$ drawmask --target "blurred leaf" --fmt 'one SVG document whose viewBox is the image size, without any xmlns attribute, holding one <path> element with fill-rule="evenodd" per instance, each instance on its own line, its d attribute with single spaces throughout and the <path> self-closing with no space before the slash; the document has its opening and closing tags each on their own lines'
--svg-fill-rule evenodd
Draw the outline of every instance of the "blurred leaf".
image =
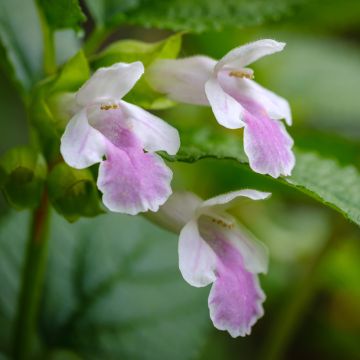
<svg viewBox="0 0 360 360">
<path fill-rule="evenodd" d="M 117 62 L 130 62 L 141 61 L 146 69 L 154 60 L 167 58 L 169 59 L 176 58 L 181 48 L 182 34 L 180 33 L 171 36 L 161 41 L 153 43 L 148 43 L 135 40 L 123 40 L 113 43 L 103 51 L 93 57 L 92 65 L 95 69 L 106 66 L 110 66 Z M 171 100 L 153 90 L 146 81 L 146 71 L 145 74 L 136 84 L 129 94 L 126 95 L 125 100 L 145 108 L 152 109 L 163 109 L 174 104 Z"/>
<path fill-rule="evenodd" d="M 72 28 L 78 30 L 81 23 L 85 21 L 86 18 L 82 11 L 78 0 L 37 0 L 39 4 L 42 8 L 48 24 L 52 29 L 57 29 Z"/>
<path fill-rule="evenodd" d="M 17 86 L 25 96 L 32 86 L 44 76 L 43 69 L 43 42 L 39 16 L 36 7 L 35 0 L 2 0 L 0 3 L 0 65 L 5 71 L 7 75 Z M 79 45 L 73 31 L 68 30 L 55 33 L 55 43 L 58 63 L 61 63 L 75 52 Z M 68 14 L 62 17 L 66 23 Z M 59 1 L 51 1 L 52 5 L 57 4 Z M 49 1 L 42 0 L 45 4 Z M 61 0 L 62 3 L 66 0 Z"/>
<path fill-rule="evenodd" d="M 360 173 L 358 169 L 351 165 L 345 166 L 341 165 L 335 160 L 324 157 L 314 152 L 295 149 L 296 163 L 292 176 L 286 178 L 272 179 L 275 182 L 281 182 L 297 189 L 309 195 L 322 203 L 335 209 L 352 221 L 360 226 Z M 160 154 L 165 158 L 171 161 L 193 162 L 204 158 L 227 159 L 233 159 L 243 164 L 248 164 L 243 148 L 242 140 L 240 131 L 219 130 L 217 127 L 212 129 L 209 127 L 198 130 L 185 130 L 185 133 L 182 132 L 182 144 L 179 153 L 175 156 L 170 156 L 164 153 Z"/>
<path fill-rule="evenodd" d="M 147 0 L 129 0 L 123 1 L 105 0 L 85 0 L 93 16 L 100 26 L 113 26 L 122 23 L 136 24 L 141 26 L 168 29 L 176 31 L 189 30 L 198 32 L 212 30 L 219 30 L 225 27 L 241 27 L 257 25 L 270 20 L 277 20 L 282 16 L 289 13 L 293 8 L 294 5 L 300 3 L 302 0 L 274 0 L 270 2 L 265 0 L 254 0 L 250 1 L 242 0 L 211 0 L 213 1 L 201 0 L 196 1 L 188 0 L 159 0 L 155 1 Z"/>
<path fill-rule="evenodd" d="M 60 92 L 66 92 L 77 91 L 90 76 L 90 70 L 88 62 L 82 50 L 81 50 L 68 60 L 60 70 L 57 76 L 53 82 L 50 90 L 51 93 Z"/>
<path fill-rule="evenodd" d="M 89 169 L 78 170 L 70 167 L 64 163 L 60 163 L 53 168 L 48 177 L 48 188 L 50 200 L 55 209 L 69 221 L 76 221 L 80 216 L 93 217 L 103 212 L 100 206 L 100 201 L 95 181 Z"/>
<path fill-rule="evenodd" d="M 37 206 L 40 200 L 47 173 L 47 166 L 45 160 L 42 155 L 35 150 L 29 147 L 17 147 L 19 148 L 14 148 L 5 153 L 0 160 L 0 186 L 10 204 L 15 207 L 20 209 L 25 208 L 33 208 Z"/>
<path fill-rule="evenodd" d="M 163 359 L 182 360 L 193 359 L 200 350 L 207 335 L 210 322 L 208 315 L 207 298 L 208 289 L 199 289 L 189 286 L 182 278 L 178 269 L 177 248 L 177 237 L 156 227 L 143 218 L 110 214 L 90 220 L 81 220 L 75 224 L 70 224 L 55 214 L 53 220 L 46 284 L 41 309 L 41 333 L 45 346 L 55 349 L 65 348 L 87 359 L 125 359 L 154 360 Z M 27 217 L 25 213 L 18 213 L 3 220 L 0 229 L 0 280 L 3 288 L 0 294 L 0 319 L 5 319 L 0 328 L 0 351 L 7 348 L 15 306 L 24 242 Z"/>
<path fill-rule="evenodd" d="M 9 216 L 0 219 L 0 281 L 1 285 L 0 298 L 0 350 L 6 354 L 10 354 L 11 338 L 12 335 L 19 289 L 19 281 L 22 268 L 25 245 L 26 231 L 28 223 L 28 212 L 20 212 L 10 218 Z"/>
<path fill-rule="evenodd" d="M 21 99 L 15 88 L 8 78 L 5 75 L 1 68 L 0 70 L 0 106 L 1 110 L 0 117 L 0 132 L 1 136 L 0 147 L 0 154 L 1 154 L 10 148 L 14 146 L 22 145 L 26 144 L 28 136 L 28 131 L 26 121 L 26 115 L 24 106 L 21 101 Z"/>
<path fill-rule="evenodd" d="M 5 56 L 0 57 L 1 60 L 0 65 L 8 64 L 6 69 L 9 76 L 19 85 L 28 91 L 32 84 L 41 78 L 42 72 L 42 36 L 37 12 L 33 0 L 24 1 L 22 0 L 4 0 L 0 2 L 0 41 L 5 50 Z"/>
<path fill-rule="evenodd" d="M 360 53 L 359 48 L 349 43 L 325 37 L 302 36 L 302 37 L 283 32 L 278 32 L 277 37 L 288 44 L 280 56 L 269 57 L 256 63 L 256 69 L 257 78 L 263 78 L 262 84 L 267 85 L 271 90 L 278 89 L 290 101 L 294 114 L 294 124 L 306 122 L 306 125 L 328 131 L 342 132 L 354 136 L 360 136 L 360 104 L 358 95 L 360 91 Z M 254 37 L 259 38 L 258 32 Z"/>
</svg>

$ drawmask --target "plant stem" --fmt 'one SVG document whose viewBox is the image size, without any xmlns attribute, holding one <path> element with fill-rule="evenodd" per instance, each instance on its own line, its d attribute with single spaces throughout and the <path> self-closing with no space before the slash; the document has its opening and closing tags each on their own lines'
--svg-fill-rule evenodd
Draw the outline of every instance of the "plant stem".
<svg viewBox="0 0 360 360">
<path fill-rule="evenodd" d="M 113 29 L 111 28 L 109 28 L 99 27 L 95 28 L 86 41 L 84 45 L 84 49 L 86 56 L 90 56 L 94 54 L 98 51 L 102 44 L 108 37 L 112 33 Z"/>
<path fill-rule="evenodd" d="M 337 239 L 338 231 L 334 231 L 326 243 L 313 258 L 308 265 L 302 277 L 299 281 L 290 297 L 286 299 L 286 303 L 268 332 L 269 335 L 265 341 L 259 359 L 264 360 L 280 360 L 284 358 L 287 348 L 300 324 L 301 320 L 309 305 L 315 296 L 319 283 L 317 275 L 317 271 L 321 265 L 325 257 Z"/>
<path fill-rule="evenodd" d="M 57 69 L 56 60 L 55 46 L 54 39 L 54 32 L 49 26 L 40 5 L 36 1 L 37 5 L 37 9 L 43 36 L 43 61 L 44 73 L 47 75 L 51 75 L 55 73 Z"/>
<path fill-rule="evenodd" d="M 35 337 L 36 325 L 40 297 L 44 278 L 47 256 L 50 209 L 47 194 L 45 190 L 40 204 L 38 208 L 33 212 L 28 241 L 19 297 L 18 308 L 14 331 L 13 348 L 13 359 L 18 360 L 29 359 L 32 348 L 31 346 Z"/>
</svg>

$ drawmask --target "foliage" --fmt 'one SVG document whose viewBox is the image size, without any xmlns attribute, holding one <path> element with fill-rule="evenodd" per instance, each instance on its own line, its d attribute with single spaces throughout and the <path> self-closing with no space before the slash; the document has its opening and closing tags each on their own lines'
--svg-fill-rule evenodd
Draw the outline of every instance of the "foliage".
<svg viewBox="0 0 360 360">
<path fill-rule="evenodd" d="M 358 279 L 359 270 L 360 180 L 359 34 L 360 9 L 357 0 L 336 1 L 276 0 L 167 0 L 27 0 L 2 0 L 0 5 L 0 186 L 3 196 L 0 201 L 0 359 L 12 358 L 13 329 L 18 313 L 16 306 L 21 286 L 20 279 L 24 263 L 29 213 L 10 210 L 9 205 L 19 210 L 37 208 L 45 191 L 51 203 L 53 215 L 46 275 L 36 325 L 39 340 L 33 356 L 52 359 L 126 359 L 231 360 L 234 352 L 244 359 L 272 359 L 267 347 L 281 338 L 282 318 L 291 318 L 295 325 L 285 336 L 282 358 L 313 357 L 356 360 L 360 356 L 358 342 L 360 289 Z M 266 203 L 236 209 L 233 213 L 269 246 L 272 259 L 269 274 L 261 280 L 268 298 L 265 306 L 266 314 L 250 338 L 233 340 L 210 330 L 206 301 L 207 289 L 194 289 L 186 285 L 178 272 L 176 238 L 140 217 L 106 214 L 96 185 L 97 165 L 81 170 L 71 168 L 64 163 L 59 151 L 61 134 L 76 110 L 75 93 L 96 69 L 117 63 L 143 61 L 145 73 L 124 100 L 151 110 L 177 128 L 181 138 L 181 149 L 175 156 L 160 153 L 174 172 L 173 189 L 191 189 L 205 197 L 243 187 L 273 192 L 273 197 Z M 211 111 L 200 107 L 180 105 L 153 90 L 147 82 L 146 69 L 155 61 L 200 53 L 217 58 L 242 43 L 266 37 L 288 42 L 284 52 L 254 64 L 256 80 L 290 100 L 295 124 L 289 131 L 295 140 L 296 166 L 291 176 L 277 179 L 253 173 L 243 150 L 242 130 L 227 130 L 217 125 Z M 309 298 L 301 305 L 303 293 Z"/>
<path fill-rule="evenodd" d="M 51 238 L 49 265 L 40 315 L 41 336 L 47 352 L 62 348 L 77 354 L 82 358 L 91 359 L 123 357 L 129 359 L 191 359 L 201 348 L 209 326 L 206 305 L 206 292 L 189 287 L 183 282 L 177 269 L 175 236 L 158 228 L 142 218 L 106 214 L 93 219 L 70 224 L 58 216 L 54 216 Z M 0 229 L 0 277 L 2 285 L 0 296 L 0 317 L 2 325 L 0 332 L 0 351 L 8 351 L 19 285 L 18 281 L 22 255 L 25 237 L 22 230 L 26 225 L 28 218 L 26 213 L 12 214 L 2 221 Z"/>
</svg>

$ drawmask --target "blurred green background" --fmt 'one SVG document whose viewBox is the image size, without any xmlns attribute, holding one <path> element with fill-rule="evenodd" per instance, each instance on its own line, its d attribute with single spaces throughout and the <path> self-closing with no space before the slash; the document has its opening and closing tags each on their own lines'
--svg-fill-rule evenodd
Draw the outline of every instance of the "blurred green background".
<svg viewBox="0 0 360 360">
<path fill-rule="evenodd" d="M 38 348 L 46 348 L 44 359 L 155 359 L 159 360 L 304 359 L 355 360 L 360 358 L 360 233 L 358 228 L 333 211 L 320 205 L 308 197 L 271 180 L 252 173 L 230 160 L 205 159 L 193 164 L 169 163 L 174 172 L 174 189 L 190 189 L 205 198 L 222 192 L 247 187 L 274 192 L 271 200 L 236 209 L 236 215 L 257 237 L 268 245 L 271 259 L 269 273 L 260 279 L 266 294 L 265 315 L 255 326 L 250 337 L 235 339 L 213 328 L 208 315 L 207 296 L 209 289 L 192 288 L 182 280 L 177 267 L 177 237 L 158 228 L 140 216 L 102 215 L 93 219 L 82 219 L 71 225 L 54 212 L 47 274 L 38 324 L 39 331 Z M 255 21 L 244 27 L 225 26 L 222 30 L 210 29 L 198 34 L 185 33 L 181 57 L 201 53 L 218 58 L 234 47 L 246 42 L 262 38 L 271 38 L 288 43 L 282 53 L 263 59 L 252 66 L 258 82 L 288 99 L 292 107 L 294 124 L 289 130 L 300 148 L 309 148 L 345 164 L 352 164 L 360 170 L 360 2 L 355 0 L 335 1 L 310 0 L 297 3 L 283 15 L 259 25 Z M 28 213 L 11 211 L 2 197 L 0 203 L 0 360 L 8 353 L 19 285 L 19 273 L 22 264 L 28 217 Z M 6 66 L 1 66 L 0 71 L 0 154 L 13 146 L 29 143 L 26 109 Z M 38 54 L 41 49 L 41 38 L 35 25 L 36 16 L 24 1 L 16 0 L 17 5 L 25 7 L 20 18 L 15 12 L 11 14 L 9 39 L 24 51 L 22 60 L 29 71 L 22 74 L 30 84 L 41 78 Z M 218 127 L 210 109 L 192 106 L 179 105 L 157 114 L 184 131 L 203 126 Z M 169 35 L 171 31 L 127 25 L 118 27 L 103 46 L 117 39 L 133 38 L 145 41 L 156 41 Z M 58 33 L 59 63 L 75 52 L 81 40 L 70 31 L 62 31 Z M 93 28 L 92 19 L 86 23 L 86 34 Z M 0 7 L 4 14 L 10 8 L 4 3 Z M 6 25 L 2 17 L 0 33 Z M 2 46 L 0 57 L 6 57 Z"/>
</svg>

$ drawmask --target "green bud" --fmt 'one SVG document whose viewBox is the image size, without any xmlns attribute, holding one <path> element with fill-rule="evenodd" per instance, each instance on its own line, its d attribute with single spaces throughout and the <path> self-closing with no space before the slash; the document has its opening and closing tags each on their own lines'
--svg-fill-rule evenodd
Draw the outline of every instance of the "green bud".
<svg viewBox="0 0 360 360">
<path fill-rule="evenodd" d="M 47 167 L 46 162 L 43 156 L 35 150 L 29 147 L 18 147 L 10 150 L 3 155 L 0 160 L 0 186 L 6 198 L 11 205 L 19 209 L 30 208 L 34 208 L 39 204 L 45 183 L 47 172 Z"/>
<path fill-rule="evenodd" d="M 66 218 L 70 222 L 76 221 L 80 216 L 88 217 L 92 217 L 104 212 L 101 208 L 98 191 L 92 173 L 87 169 L 78 170 L 70 167 L 64 163 L 60 163 L 53 168 L 48 177 L 48 189 L 50 201 L 56 210 Z"/>
</svg>

